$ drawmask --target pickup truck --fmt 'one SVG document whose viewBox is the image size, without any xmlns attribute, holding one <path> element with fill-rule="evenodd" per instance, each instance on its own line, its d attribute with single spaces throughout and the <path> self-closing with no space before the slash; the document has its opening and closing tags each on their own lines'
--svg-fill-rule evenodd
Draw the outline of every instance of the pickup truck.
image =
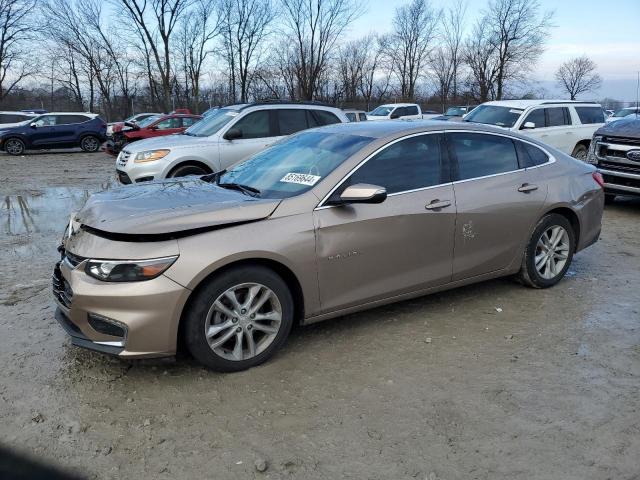
<svg viewBox="0 0 640 480">
<path fill-rule="evenodd" d="M 392 104 L 386 104 L 378 106 L 377 108 L 367 114 L 367 120 L 372 120 L 407 119 L 413 119 L 432 118 L 438 115 L 437 113 L 423 113 L 420 106 L 414 103 L 394 103 Z"/>
<path fill-rule="evenodd" d="M 593 137 L 589 151 L 587 161 L 597 167 L 604 179 L 605 201 L 609 203 L 614 200 L 616 195 L 633 195 L 640 196 L 640 118 L 633 115 L 607 124 L 596 131 Z"/>
</svg>

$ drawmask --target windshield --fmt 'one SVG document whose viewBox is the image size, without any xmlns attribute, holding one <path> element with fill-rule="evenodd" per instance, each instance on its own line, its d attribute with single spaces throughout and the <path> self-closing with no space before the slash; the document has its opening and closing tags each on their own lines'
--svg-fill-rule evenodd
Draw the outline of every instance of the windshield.
<svg viewBox="0 0 640 480">
<path fill-rule="evenodd" d="M 309 131 L 290 137 L 257 154 L 220 176 L 217 184 L 238 184 L 259 192 L 259 196 L 265 198 L 286 198 L 301 194 L 313 187 L 320 180 L 325 177 L 350 156 L 371 142 L 373 138 L 362 136 Z"/>
<path fill-rule="evenodd" d="M 185 130 L 184 134 L 192 136 L 203 137 L 209 136 L 217 132 L 225 125 L 231 121 L 234 117 L 238 115 L 237 111 L 233 109 L 221 108 L 207 115 L 201 120 Z"/>
<path fill-rule="evenodd" d="M 623 117 L 636 113 L 636 109 L 632 108 L 625 108 L 620 110 L 613 115 L 613 117 Z"/>
<path fill-rule="evenodd" d="M 444 115 L 449 116 L 461 116 L 465 114 L 466 112 L 466 108 L 464 107 L 451 107 L 449 108 L 448 108 Z"/>
<path fill-rule="evenodd" d="M 162 115 L 155 115 L 146 118 L 135 123 L 140 127 L 145 127 L 160 119 Z"/>
<path fill-rule="evenodd" d="M 374 116 L 386 116 L 390 114 L 394 107 L 380 106 L 369 113 L 369 115 Z"/>
<path fill-rule="evenodd" d="M 481 105 L 474 109 L 465 117 L 465 121 L 476 123 L 495 125 L 500 127 L 511 128 L 515 123 L 523 112 L 524 110 L 507 107 L 491 105 Z"/>
</svg>

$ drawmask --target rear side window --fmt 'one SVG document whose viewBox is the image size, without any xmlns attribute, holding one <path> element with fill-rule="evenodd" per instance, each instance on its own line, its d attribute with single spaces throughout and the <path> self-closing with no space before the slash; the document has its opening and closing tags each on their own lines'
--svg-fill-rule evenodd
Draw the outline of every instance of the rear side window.
<svg viewBox="0 0 640 480">
<path fill-rule="evenodd" d="M 559 126 L 570 125 L 571 123 L 568 109 L 564 107 L 555 107 L 553 108 L 545 108 L 547 116 L 547 127 Z"/>
<path fill-rule="evenodd" d="M 238 121 L 232 128 L 236 128 L 241 130 L 243 139 L 262 138 L 276 136 L 270 127 L 270 114 L 268 110 L 261 110 L 250 113 Z"/>
<path fill-rule="evenodd" d="M 574 107 L 582 124 L 588 124 L 603 123 L 605 120 L 605 115 L 601 107 Z"/>
<path fill-rule="evenodd" d="M 524 123 L 530 122 L 535 124 L 534 128 L 538 128 L 545 127 L 546 125 L 544 110 L 542 109 L 536 109 L 527 115 L 527 116 L 520 129 L 524 129 Z"/>
<path fill-rule="evenodd" d="M 364 113 L 359 113 L 359 120 L 362 121 L 366 121 L 367 119 L 366 114 Z"/>
<path fill-rule="evenodd" d="M 417 106 L 407 106 L 409 107 L 405 107 L 405 110 L 404 115 L 418 115 L 418 110 Z"/>
<path fill-rule="evenodd" d="M 280 135 L 289 135 L 308 128 L 306 115 L 306 111 L 302 109 L 283 109 L 279 110 L 276 110 Z"/>
<path fill-rule="evenodd" d="M 549 161 L 549 157 L 544 151 L 537 147 L 525 142 L 515 141 L 518 151 L 521 167 L 528 168 L 544 164 Z"/>
<path fill-rule="evenodd" d="M 451 133 L 447 136 L 458 163 L 458 174 L 459 180 L 469 179 L 518 170 L 519 166 L 514 143 L 508 138 L 495 135 L 470 133 Z"/>
<path fill-rule="evenodd" d="M 340 119 L 332 113 L 325 110 L 318 109 L 314 110 L 311 110 L 312 115 L 314 116 L 317 121 L 319 126 L 322 126 L 331 124 L 340 123 Z"/>
<path fill-rule="evenodd" d="M 356 114 L 352 112 L 346 112 L 345 114 L 351 123 L 356 121 Z"/>
<path fill-rule="evenodd" d="M 443 178 L 440 134 L 429 134 L 409 138 L 398 142 L 388 147 L 369 160 L 355 172 L 345 184 L 352 185 L 359 183 L 366 183 L 385 187 L 389 194 L 427 187 L 444 183 L 449 180 Z"/>
<path fill-rule="evenodd" d="M 82 123 L 90 119 L 86 116 L 80 115 L 61 115 L 57 117 L 56 125 L 60 125 L 73 124 Z"/>
</svg>

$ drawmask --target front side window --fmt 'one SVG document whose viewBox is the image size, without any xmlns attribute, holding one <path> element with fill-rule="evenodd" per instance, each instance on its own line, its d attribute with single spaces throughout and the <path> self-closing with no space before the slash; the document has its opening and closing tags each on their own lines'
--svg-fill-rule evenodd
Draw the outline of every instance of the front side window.
<svg viewBox="0 0 640 480">
<path fill-rule="evenodd" d="M 261 110 L 250 113 L 238 121 L 232 128 L 239 129 L 242 133 L 241 139 L 245 139 L 262 138 L 276 136 L 270 127 L 270 112 L 267 110 Z"/>
<path fill-rule="evenodd" d="M 541 128 L 546 126 L 546 122 L 545 118 L 544 109 L 540 108 L 532 111 L 528 114 L 520 128 L 522 129 L 529 128 Z M 534 127 L 525 127 L 525 124 L 530 122 L 534 124 Z"/>
<path fill-rule="evenodd" d="M 220 176 L 218 183 L 222 186 L 229 183 L 242 185 L 257 190 L 260 198 L 286 198 L 301 194 L 310 189 L 351 156 L 375 139 L 370 137 L 312 131 L 300 133 L 282 140 L 271 147 L 251 157 Z"/>
<path fill-rule="evenodd" d="M 481 105 L 476 108 L 465 117 L 465 121 L 476 123 L 495 125 L 500 127 L 511 128 L 520 117 L 523 112 L 522 109 L 491 105 Z"/>
<path fill-rule="evenodd" d="M 45 115 L 38 118 L 38 119 L 33 122 L 38 127 L 52 126 L 56 125 L 56 117 L 52 115 Z"/>
<path fill-rule="evenodd" d="M 279 132 L 280 135 L 289 135 L 308 128 L 306 115 L 306 111 L 302 109 L 284 109 L 280 110 L 276 110 L 278 120 Z"/>
<path fill-rule="evenodd" d="M 575 109 L 582 124 L 591 124 L 604 123 L 605 119 L 605 114 L 601 107 L 580 107 L 576 106 Z"/>
<path fill-rule="evenodd" d="M 172 117 L 174 118 L 169 118 L 164 120 L 160 122 L 155 125 L 156 129 L 161 130 L 175 129 L 180 128 L 180 118 Z"/>
<path fill-rule="evenodd" d="M 547 127 L 570 125 L 571 123 L 569 115 L 568 109 L 564 107 L 556 107 L 552 108 L 545 108 L 547 116 Z"/>
<path fill-rule="evenodd" d="M 437 185 L 448 181 L 443 175 L 440 134 L 428 134 L 413 137 L 396 142 L 377 154 L 356 170 L 344 184 L 344 188 L 350 185 L 365 183 L 385 187 L 389 194 L 418 189 Z"/>
<path fill-rule="evenodd" d="M 447 134 L 448 140 L 457 159 L 459 180 L 464 180 L 513 171 L 520 169 L 513 141 L 508 138 L 496 135 L 460 132 Z"/>
<path fill-rule="evenodd" d="M 356 121 L 356 114 L 352 112 L 346 112 L 345 114 L 351 123 Z"/>
</svg>

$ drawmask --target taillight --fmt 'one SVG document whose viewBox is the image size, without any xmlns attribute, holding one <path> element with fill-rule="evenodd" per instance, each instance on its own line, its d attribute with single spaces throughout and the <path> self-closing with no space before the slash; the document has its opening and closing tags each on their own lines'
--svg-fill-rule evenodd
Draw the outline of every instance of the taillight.
<svg viewBox="0 0 640 480">
<path fill-rule="evenodd" d="M 596 171 L 592 173 L 592 176 L 595 182 L 602 188 L 604 188 L 604 181 L 603 177 L 601 173 Z"/>
</svg>

